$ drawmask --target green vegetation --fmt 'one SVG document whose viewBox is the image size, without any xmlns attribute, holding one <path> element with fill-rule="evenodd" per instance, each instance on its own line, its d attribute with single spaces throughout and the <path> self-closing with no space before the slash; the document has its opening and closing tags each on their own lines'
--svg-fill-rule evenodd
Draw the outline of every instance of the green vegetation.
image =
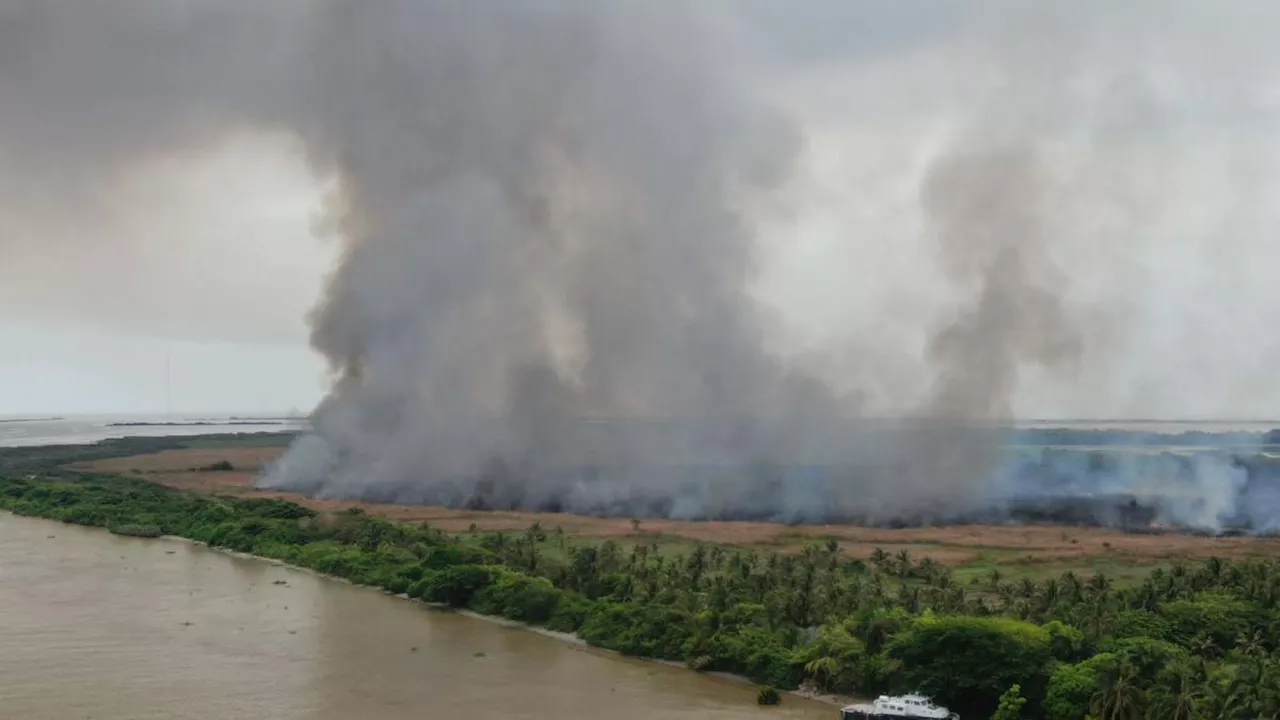
<svg viewBox="0 0 1280 720">
<path fill-rule="evenodd" d="M 230 472 L 235 470 L 234 465 L 229 461 L 224 459 L 196 469 L 202 472 Z"/>
<path fill-rule="evenodd" d="M 762 685 L 759 701 L 772 701 L 771 688 L 810 687 L 857 695 L 919 691 L 971 718 L 1074 720 L 1089 718 L 1253 719 L 1280 717 L 1280 561 L 1265 559 L 1158 567 L 1132 585 L 1119 586 L 1105 572 L 1085 577 L 1069 571 L 1055 577 L 960 583 L 949 569 L 928 559 L 878 552 L 866 562 L 844 558 L 835 542 L 807 546 L 795 554 L 766 553 L 690 543 L 659 548 L 657 540 L 632 545 L 583 540 L 535 525 L 522 533 L 445 533 L 429 526 L 394 523 L 355 510 L 327 516 L 284 501 L 196 495 L 134 479 L 110 476 L 12 474 L 0 470 L 0 509 L 134 535 L 174 535 L 279 560 L 411 597 L 577 634 L 592 645 L 638 656 L 683 661 L 696 670 L 736 672 Z"/>
<path fill-rule="evenodd" d="M 1021 689 L 1019 685 L 1015 684 L 1000 697 L 997 709 L 991 720 L 1018 720 L 1022 717 L 1021 710 L 1026 703 L 1026 699 L 1021 696 Z"/>
<path fill-rule="evenodd" d="M 61 468 L 68 463 L 88 462 L 181 449 L 212 449 L 258 447 L 285 447 L 298 435 L 292 432 L 230 433 L 197 436 L 137 437 L 113 439 L 90 445 L 70 445 L 6 448 L 0 451 L 0 475 L 17 475 L 25 473 L 40 473 L 46 475 L 70 475 Z"/>
<path fill-rule="evenodd" d="M 152 538 L 160 537 L 164 535 L 163 531 L 158 527 L 151 525 L 147 525 L 126 524 L 124 525 L 108 525 L 108 530 L 114 534 L 125 536 Z"/>
</svg>

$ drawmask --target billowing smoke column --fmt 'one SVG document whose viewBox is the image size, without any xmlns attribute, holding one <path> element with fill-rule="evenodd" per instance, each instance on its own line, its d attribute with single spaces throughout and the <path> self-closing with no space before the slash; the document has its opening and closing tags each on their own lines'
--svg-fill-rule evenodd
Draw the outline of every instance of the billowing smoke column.
<svg viewBox="0 0 1280 720">
<path fill-rule="evenodd" d="M 343 251 L 312 320 L 313 344 L 330 362 L 334 386 L 313 417 L 315 432 L 299 440 L 259 484 L 326 496 L 492 508 L 532 508 L 616 515 L 894 523 L 1019 518 L 1270 530 L 1280 499 L 1271 462 L 1253 447 L 1221 451 L 1127 453 L 1029 445 L 1003 425 L 1027 372 L 1069 383 L 1083 357 L 1107 372 L 1110 358 L 1065 301 L 1076 278 L 1058 268 L 1057 252 L 1088 235 L 1092 216 L 1063 207 L 1072 191 L 1106 174 L 1107 145 L 1088 136 L 1117 130 L 1072 93 L 1099 80 L 1074 70 L 1070 28 L 1082 28 L 1074 11 L 1046 12 L 1049 34 L 997 31 L 975 39 L 992 56 L 977 68 L 998 75 L 989 96 L 955 122 L 922 171 L 918 201 L 929 258 L 952 308 L 912 353 L 937 377 L 920 398 L 893 408 L 919 420 L 872 422 L 845 393 L 776 352 L 751 292 L 758 261 L 756 211 L 792 178 L 805 130 L 765 100 L 764 83 L 737 54 L 738 22 L 754 3 L 600 0 L 321 0 L 74 3 L 57 0 L 0 0 L 0 208 L 60 217 L 110 199 L 113 180 L 133 164 L 213 146 L 238 132 L 274 131 L 296 140 L 316 176 L 336 186 L 325 223 Z M 0 250 L 37 242 L 40 233 L 0 236 Z M 1156 124 L 1140 114 L 1132 125 L 1144 133 Z"/>
<path fill-rule="evenodd" d="M 789 521 L 931 522 L 1024 513 L 1133 524 L 1095 494 L 1141 490 L 1132 483 L 1189 475 L 1158 464 L 1133 463 L 1104 475 L 1072 472 L 1069 460 L 1032 461 L 1002 452 L 1007 433 L 976 429 L 970 423 L 1009 417 L 1021 368 L 1069 369 L 1079 356 L 1081 340 L 1059 304 L 1065 280 L 1052 261 L 1054 177 L 1043 169 L 1034 126 L 1054 64 L 1031 61 L 932 165 L 920 198 L 941 267 L 962 300 L 927 348 L 939 378 L 916 422 L 877 432 L 822 382 L 770 355 L 748 290 L 754 269 L 752 202 L 787 177 L 796 147 L 795 131 L 737 78 L 714 15 L 691 13 L 685 3 L 644 4 L 559 0 L 542 4 L 437 2 L 329 5 L 312 19 L 305 115 L 291 120 L 318 172 L 339 180 L 332 222 L 346 250 L 313 321 L 313 344 L 329 359 L 338 380 L 314 418 L 315 433 L 300 440 L 260 483 L 319 495 L 484 508 L 529 508 L 612 515 L 775 519 Z M 1231 517 L 1227 500 L 1169 505 L 1167 521 L 1216 528 Z M 1188 473 L 1215 488 L 1234 486 L 1209 463 Z"/>
<path fill-rule="evenodd" d="M 351 7 L 324 19 L 315 48 L 314 112 L 301 130 L 315 165 L 341 182 L 335 222 L 347 250 L 314 317 L 313 345 L 328 357 L 339 380 L 314 417 L 316 432 L 293 447 L 262 484 L 323 494 L 497 507 L 543 507 L 588 512 L 676 512 L 678 488 L 691 468 L 720 467 L 735 478 L 754 463 L 785 461 L 796 452 L 795 414 L 834 413 L 835 402 L 814 381 L 792 376 L 764 351 L 748 290 L 755 242 L 743 212 L 788 171 L 795 143 L 786 123 L 722 75 L 709 19 L 684 11 L 680 3 L 643 4 L 566 0 L 538 4 L 441 2 Z"/>
<path fill-rule="evenodd" d="M 913 431 L 885 445 L 868 441 L 851 408 L 821 382 L 769 354 L 749 291 L 756 243 L 748 217 L 752 202 L 787 176 L 795 146 L 792 129 L 734 77 L 714 21 L 680 6 L 565 1 L 539 5 L 440 3 L 363 6 L 327 15 L 317 29 L 310 114 L 299 129 L 315 165 L 341 183 L 334 221 L 347 250 L 314 317 L 313 344 L 331 360 L 338 382 L 314 417 L 315 433 L 296 444 L 261 483 L 320 495 L 493 508 L 531 508 L 607 514 L 824 520 L 838 517 L 943 519 L 973 507 L 997 448 L 986 433 Z M 933 349 L 943 377 L 927 415 L 952 422 L 1007 413 L 1021 362 L 1041 360 L 1036 339 L 1057 316 L 1033 305 L 1053 297 L 1033 284 L 1040 259 L 1033 182 L 1020 157 L 998 155 L 942 161 L 923 198 L 959 285 L 979 284 L 973 305 L 940 335 Z"/>
</svg>

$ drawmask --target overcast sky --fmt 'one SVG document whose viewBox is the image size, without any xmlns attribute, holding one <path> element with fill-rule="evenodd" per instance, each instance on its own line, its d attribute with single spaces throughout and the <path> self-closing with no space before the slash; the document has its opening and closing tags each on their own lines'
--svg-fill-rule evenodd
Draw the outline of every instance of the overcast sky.
<svg viewBox="0 0 1280 720">
<path fill-rule="evenodd" d="M 0 325 L 4 333 L 0 372 L 0 414 L 154 412 L 171 408 L 175 413 L 309 411 L 326 387 L 325 365 L 309 347 L 306 314 L 316 302 L 336 248 L 312 234 L 322 192 L 288 144 L 275 137 L 237 140 L 199 157 L 174 158 L 141 169 L 112 185 L 110 206 L 94 212 L 93 222 L 39 223 L 27 230 L 33 241 L 6 247 L 0 286 Z M 9 216 L 6 231 L 22 233 L 22 217 Z"/>
<path fill-rule="evenodd" d="M 1043 222 L 1053 228 L 1052 259 L 1065 279 L 1061 295 L 1083 338 L 1083 352 L 1068 374 L 1026 370 L 1018 379 L 1016 411 L 1034 417 L 1276 417 L 1280 411 L 1280 284 L 1273 279 L 1280 260 L 1280 50 L 1269 35 L 1280 14 L 1270 1 L 1063 3 L 1061 12 L 1013 13 L 1014 2 L 744 0 L 731 4 L 751 63 L 745 77 L 795 121 L 803 146 L 800 165 L 773 205 L 759 213 L 758 294 L 772 314 L 770 345 L 868 393 L 872 409 L 889 412 L 911 407 L 931 380 L 924 350 L 930 333 L 951 313 L 956 291 L 933 257 L 920 195 L 930 165 L 955 137 L 1008 120 L 1050 165 L 1055 193 Z M 98 72 L 98 58 L 127 52 L 133 27 L 115 27 L 101 18 L 156 10 L 151 39 L 190 30 L 181 11 L 154 3 L 107 0 L 88 12 L 72 3 L 49 2 L 69 11 L 49 20 L 38 1 L 0 0 L 0 414 L 140 412 L 274 412 L 311 409 L 327 388 L 325 363 L 309 348 L 307 319 L 339 250 L 317 234 L 328 187 L 311 173 L 289 132 L 261 124 L 174 152 L 182 143 L 149 143 L 148 115 L 112 105 L 116 83 L 139 103 L 181 81 L 192 98 L 227 90 L 196 72 L 136 80 Z M 240 49 L 241 36 L 191 49 L 196 59 L 278 51 L 291 31 L 283 21 Z M 138 154 L 81 162 L 102 141 Z M 123 117 L 136 137 L 105 127 Z M 62 49 L 73 59 L 61 64 L 50 59 Z"/>
</svg>

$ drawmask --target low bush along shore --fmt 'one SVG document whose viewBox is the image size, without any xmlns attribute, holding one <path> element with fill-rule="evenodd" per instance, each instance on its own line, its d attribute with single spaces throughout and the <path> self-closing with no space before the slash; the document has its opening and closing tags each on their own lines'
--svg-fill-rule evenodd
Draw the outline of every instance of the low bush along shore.
<svg viewBox="0 0 1280 720">
<path fill-rule="evenodd" d="M 645 542 L 626 547 L 613 541 L 589 541 L 535 525 L 520 533 L 444 532 L 424 524 L 395 523 L 354 510 L 325 514 L 282 500 L 207 496 L 170 489 L 138 479 L 104 475 L 0 477 L 0 509 L 141 536 L 173 535 L 282 561 L 385 590 L 570 633 L 596 646 L 638 656 L 686 662 L 692 669 L 735 672 L 760 684 L 789 690 L 803 684 L 825 691 L 866 695 L 918 691 L 970 717 L 1075 719 L 1098 718 L 1223 719 L 1280 718 L 1280 609 L 1280 563 L 1270 559 L 1218 560 L 1153 569 L 1141 582 L 1120 588 L 1104 573 L 1002 582 L 997 572 L 978 585 L 957 583 L 950 570 L 930 560 L 876 552 L 866 561 L 844 558 L 836 541 L 808 546 L 797 554 L 762 553 L 715 545 L 692 545 L 673 552 Z"/>
</svg>

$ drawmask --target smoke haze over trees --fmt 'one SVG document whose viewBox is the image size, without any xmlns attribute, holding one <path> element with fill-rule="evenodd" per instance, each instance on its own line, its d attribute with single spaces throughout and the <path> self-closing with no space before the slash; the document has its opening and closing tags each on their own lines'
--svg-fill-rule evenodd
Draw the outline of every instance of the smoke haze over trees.
<svg viewBox="0 0 1280 720">
<path fill-rule="evenodd" d="M 87 233 L 105 213 L 145 222 L 158 204 L 117 190 L 136 168 L 252 135 L 294 149 L 326 196 L 317 231 L 332 238 L 339 259 L 310 318 L 311 342 L 332 370 L 333 388 L 314 414 L 315 433 L 297 443 L 264 483 L 324 494 L 462 504 L 695 517 L 935 519 L 984 510 L 1002 476 L 1004 437 L 968 426 L 1048 408 L 1067 414 L 1261 413 L 1280 393 L 1269 369 L 1280 347 L 1264 333 L 1280 307 L 1267 272 L 1269 193 L 1280 176 L 1272 87 L 1280 60 L 1244 10 L 1209 13 L 1193 4 L 1090 4 L 1031 10 L 995 2 L 909 13 L 890 3 L 704 3 L 549 0 L 542 2 L 112 2 L 93 4 L 0 1 L 0 159 L 0 249 L 19 271 L 0 269 L 0 308 L 26 305 L 53 257 L 155 257 L 126 237 Z M 842 250 L 793 269 L 804 248 L 797 218 L 816 218 Z M 277 335 L 282 322 L 243 306 L 243 323 L 209 322 L 220 333 Z M 1238 484 L 1232 458 L 1215 455 L 1191 476 Z M 888 414 L 911 418 L 886 437 L 866 418 Z M 857 302 L 818 303 L 824 283 Z M 1118 473 L 1121 490 L 1151 476 Z M 127 303 L 109 313 L 129 326 Z M 1232 512 L 1210 512 L 1213 528 Z"/>
</svg>

